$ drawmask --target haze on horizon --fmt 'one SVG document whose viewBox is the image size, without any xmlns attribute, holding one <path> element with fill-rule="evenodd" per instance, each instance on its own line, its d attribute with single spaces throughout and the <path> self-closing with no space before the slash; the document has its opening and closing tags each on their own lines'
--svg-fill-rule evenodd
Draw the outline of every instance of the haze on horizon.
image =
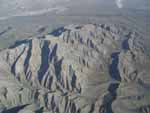
<svg viewBox="0 0 150 113">
<path fill-rule="evenodd" d="M 35 15 L 40 14 L 48 12 L 54 12 L 58 14 L 64 13 L 66 11 L 74 10 L 74 13 L 78 8 L 81 10 L 85 11 L 86 14 L 88 12 L 86 12 L 90 7 L 90 9 L 95 11 L 95 13 L 101 9 L 108 10 L 124 8 L 137 9 L 149 9 L 150 4 L 149 0 L 75 0 L 77 1 L 71 0 L 35 0 L 34 2 L 31 0 L 0 0 L 0 18 L 2 18 L 14 16 L 18 16 Z"/>
</svg>

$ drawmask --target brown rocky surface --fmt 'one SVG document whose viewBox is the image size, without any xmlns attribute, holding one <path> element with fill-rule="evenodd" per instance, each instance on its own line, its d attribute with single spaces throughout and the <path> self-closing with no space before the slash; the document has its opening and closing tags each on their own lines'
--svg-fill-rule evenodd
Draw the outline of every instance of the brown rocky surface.
<svg viewBox="0 0 150 113">
<path fill-rule="evenodd" d="M 98 25 L 88 24 L 86 25 L 69 25 L 58 29 L 53 32 L 42 37 L 34 37 L 29 39 L 18 41 L 11 47 L 0 52 L 0 111 L 15 113 L 92 113 L 150 113 L 150 99 L 149 94 L 150 82 L 149 69 L 150 61 L 149 57 L 144 50 L 143 37 L 135 31 L 129 31 L 129 30 L 117 25 L 112 25 L 100 24 Z"/>
</svg>

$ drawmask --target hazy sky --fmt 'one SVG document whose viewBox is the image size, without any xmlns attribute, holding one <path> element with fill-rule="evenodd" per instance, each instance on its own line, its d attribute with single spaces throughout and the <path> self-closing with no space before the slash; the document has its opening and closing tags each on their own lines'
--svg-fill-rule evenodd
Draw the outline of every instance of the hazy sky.
<svg viewBox="0 0 150 113">
<path fill-rule="evenodd" d="M 122 8 L 143 9 L 150 8 L 150 0 L 0 0 L 0 17 L 14 16 L 23 15 L 28 15 L 39 14 L 47 12 L 54 11 L 57 13 L 60 13 L 70 9 L 69 8 L 75 7 L 74 8 L 74 10 L 78 9 L 87 11 L 89 10 L 88 7 L 92 7 L 91 8 L 93 11 L 95 7 L 95 12 L 96 12 L 98 8 L 110 10 L 113 8 Z M 87 10 L 86 8 L 87 6 Z"/>
</svg>

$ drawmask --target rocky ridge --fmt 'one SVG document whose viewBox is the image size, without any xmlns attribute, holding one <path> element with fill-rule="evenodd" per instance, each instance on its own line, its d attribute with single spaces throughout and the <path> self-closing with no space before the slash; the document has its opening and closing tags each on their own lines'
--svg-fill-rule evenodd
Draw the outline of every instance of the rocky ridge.
<svg viewBox="0 0 150 113">
<path fill-rule="evenodd" d="M 86 25 L 69 25 L 58 29 L 47 35 L 40 37 L 34 37 L 29 39 L 18 41 L 11 47 L 0 52 L 0 112 L 17 113 L 94 113 L 150 113 L 150 108 L 149 91 L 150 87 L 149 76 L 150 72 L 148 68 L 150 64 L 149 56 L 144 51 L 143 37 L 135 31 L 130 31 L 126 28 L 121 26 L 101 24 L 97 25 L 90 24 Z"/>
</svg>

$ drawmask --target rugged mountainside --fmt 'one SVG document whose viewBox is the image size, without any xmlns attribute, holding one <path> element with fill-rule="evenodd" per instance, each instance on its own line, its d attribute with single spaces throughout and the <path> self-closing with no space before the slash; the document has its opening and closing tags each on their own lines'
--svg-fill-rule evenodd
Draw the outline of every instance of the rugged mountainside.
<svg viewBox="0 0 150 113">
<path fill-rule="evenodd" d="M 135 31 L 131 31 L 122 26 L 116 25 L 107 25 L 103 24 L 97 25 L 89 24 L 87 25 L 70 25 L 58 29 L 53 32 L 52 33 L 42 37 L 37 37 L 19 41 L 17 41 L 14 45 L 7 49 L 0 51 L 0 112 L 5 113 L 150 113 L 150 72 L 149 68 L 150 64 L 150 57 L 145 53 L 142 34 L 141 35 Z"/>
</svg>

